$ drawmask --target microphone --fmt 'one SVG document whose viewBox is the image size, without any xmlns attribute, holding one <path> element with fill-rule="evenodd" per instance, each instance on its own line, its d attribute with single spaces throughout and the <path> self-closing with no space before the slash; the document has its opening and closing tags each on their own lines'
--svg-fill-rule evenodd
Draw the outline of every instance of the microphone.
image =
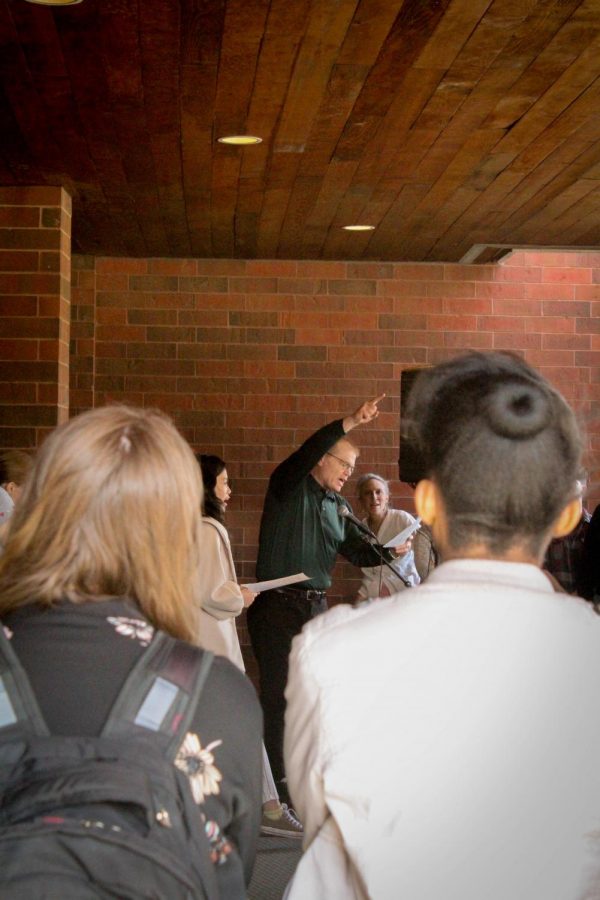
<svg viewBox="0 0 600 900">
<path fill-rule="evenodd" d="M 393 566 L 384 556 L 384 550 L 380 545 L 377 536 L 359 519 L 352 513 L 348 507 L 343 504 L 338 504 L 337 511 L 339 517 L 349 519 L 357 528 L 363 532 L 366 538 L 362 538 L 370 543 L 373 539 L 375 543 L 374 549 L 378 552 L 381 561 L 381 565 L 385 564 L 402 583 L 408 588 L 412 587 L 411 583 L 402 575 Z"/>
<path fill-rule="evenodd" d="M 347 518 L 359 529 L 364 533 L 377 542 L 377 536 L 357 517 L 352 513 L 348 507 L 343 504 L 339 504 L 337 508 L 338 515 L 342 518 Z"/>
</svg>

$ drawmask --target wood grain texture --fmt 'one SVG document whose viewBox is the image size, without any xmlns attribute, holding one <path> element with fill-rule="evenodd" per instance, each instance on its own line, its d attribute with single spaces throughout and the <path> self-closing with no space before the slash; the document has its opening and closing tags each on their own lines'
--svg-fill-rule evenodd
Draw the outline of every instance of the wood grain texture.
<svg viewBox="0 0 600 900">
<path fill-rule="evenodd" d="M 70 8 L 47 8 L 15 0 L 0 0 L 0 185 L 62 185 L 73 198 L 73 247 L 79 253 L 104 256 L 427 261 L 490 260 L 505 246 L 594 247 L 600 233 L 600 124 L 600 0 L 163 0 L 159 3 L 134 0 L 89 0 Z M 234 149 L 217 143 L 218 136 L 246 132 L 264 138 L 258 146 Z M 342 226 L 359 222 L 376 226 L 372 233 L 350 234 Z"/>
</svg>

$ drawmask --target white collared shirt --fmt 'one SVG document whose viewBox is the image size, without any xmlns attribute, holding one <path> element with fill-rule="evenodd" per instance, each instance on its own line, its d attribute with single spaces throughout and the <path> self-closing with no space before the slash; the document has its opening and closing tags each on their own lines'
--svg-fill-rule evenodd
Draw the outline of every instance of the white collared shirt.
<svg viewBox="0 0 600 900">
<path fill-rule="evenodd" d="M 305 851 L 289 890 L 289 900 L 363 900 L 576 900 L 589 865 L 600 870 L 600 720 L 597 712 L 600 681 L 600 619 L 586 602 L 554 591 L 548 579 L 533 565 L 482 560 L 457 560 L 441 564 L 422 585 L 358 610 L 342 605 L 309 623 L 293 643 L 287 692 L 285 754 L 288 783 L 293 803 L 305 827 Z"/>
</svg>

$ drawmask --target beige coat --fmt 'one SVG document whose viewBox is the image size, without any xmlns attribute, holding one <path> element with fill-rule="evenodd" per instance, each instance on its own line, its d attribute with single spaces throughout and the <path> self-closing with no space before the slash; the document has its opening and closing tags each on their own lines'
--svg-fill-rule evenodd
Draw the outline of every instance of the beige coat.
<svg viewBox="0 0 600 900">
<path fill-rule="evenodd" d="M 201 572 L 202 588 L 198 643 L 213 652 L 226 657 L 244 672 L 245 670 L 235 620 L 244 608 L 242 593 L 237 581 L 228 534 L 224 526 L 213 518 L 207 517 L 202 520 L 201 536 L 203 553 L 203 560 Z"/>
</svg>

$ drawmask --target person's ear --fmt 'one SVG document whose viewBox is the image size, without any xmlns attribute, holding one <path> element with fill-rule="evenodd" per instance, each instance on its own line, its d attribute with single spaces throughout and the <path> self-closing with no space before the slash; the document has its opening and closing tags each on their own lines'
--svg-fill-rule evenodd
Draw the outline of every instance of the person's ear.
<svg viewBox="0 0 600 900">
<path fill-rule="evenodd" d="M 423 479 L 416 485 L 414 498 L 416 510 L 422 521 L 427 525 L 432 526 L 438 517 L 439 511 L 440 499 L 438 489 L 435 483 L 428 479 Z"/>
<path fill-rule="evenodd" d="M 14 499 L 16 493 L 18 493 L 18 485 L 14 482 L 11 481 L 3 485 L 4 488 L 11 498 Z"/>
<path fill-rule="evenodd" d="M 569 534 L 577 525 L 581 519 L 582 511 L 582 502 L 581 498 L 576 498 L 567 503 L 553 524 L 551 533 L 553 538 L 560 538 Z"/>
</svg>

